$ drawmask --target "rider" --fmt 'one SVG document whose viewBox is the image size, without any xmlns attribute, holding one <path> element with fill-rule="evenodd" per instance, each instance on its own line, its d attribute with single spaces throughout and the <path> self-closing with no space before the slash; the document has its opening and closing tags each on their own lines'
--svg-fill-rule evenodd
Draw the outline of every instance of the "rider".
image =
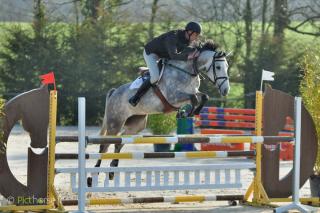
<svg viewBox="0 0 320 213">
<path fill-rule="evenodd" d="M 192 21 L 186 25 L 184 30 L 176 30 L 170 31 L 159 36 L 155 38 L 145 45 L 143 55 L 150 73 L 150 79 L 145 80 L 138 90 L 134 96 L 129 99 L 129 103 L 133 106 L 136 106 L 140 100 L 140 99 L 148 90 L 153 84 L 156 84 L 159 79 L 159 69 L 157 63 L 157 61 L 161 58 L 187 61 L 199 56 L 199 52 L 193 48 L 189 48 L 188 46 L 199 37 L 202 28 L 200 24 Z"/>
</svg>

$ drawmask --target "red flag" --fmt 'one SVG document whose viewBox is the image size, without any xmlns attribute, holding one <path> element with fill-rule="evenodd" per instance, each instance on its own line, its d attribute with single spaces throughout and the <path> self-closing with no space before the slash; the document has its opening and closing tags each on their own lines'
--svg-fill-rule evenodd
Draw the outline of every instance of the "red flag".
<svg viewBox="0 0 320 213">
<path fill-rule="evenodd" d="M 51 72 L 40 76 L 41 81 L 42 79 L 42 84 L 46 85 L 49 84 L 54 84 L 54 89 L 56 90 L 55 80 L 54 73 L 55 72 Z"/>
</svg>

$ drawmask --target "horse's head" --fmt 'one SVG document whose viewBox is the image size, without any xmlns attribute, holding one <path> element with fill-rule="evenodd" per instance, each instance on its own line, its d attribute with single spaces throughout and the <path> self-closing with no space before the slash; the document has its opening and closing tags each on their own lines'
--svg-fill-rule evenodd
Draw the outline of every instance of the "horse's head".
<svg viewBox="0 0 320 213">
<path fill-rule="evenodd" d="M 226 59 L 226 55 L 224 52 L 220 52 L 216 50 L 216 46 L 211 42 L 207 42 L 200 48 L 199 49 L 201 53 L 200 54 L 198 58 L 198 70 L 202 73 L 206 75 L 210 81 L 214 83 L 218 88 L 219 92 L 222 96 L 226 96 L 228 94 L 230 87 L 228 73 L 228 63 Z"/>
</svg>

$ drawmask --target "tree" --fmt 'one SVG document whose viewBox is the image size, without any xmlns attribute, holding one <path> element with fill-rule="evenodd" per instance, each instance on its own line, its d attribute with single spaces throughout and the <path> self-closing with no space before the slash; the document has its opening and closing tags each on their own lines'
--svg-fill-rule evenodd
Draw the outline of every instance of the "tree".
<svg viewBox="0 0 320 213">
<path fill-rule="evenodd" d="M 103 0 L 82 0 L 82 13 L 86 18 L 91 20 L 92 22 L 96 22 L 101 15 L 102 15 L 103 11 Z"/>
<path fill-rule="evenodd" d="M 257 80 L 256 77 L 255 71 L 256 70 L 252 69 L 253 63 L 251 57 L 252 50 L 253 28 L 253 22 L 252 11 L 251 0 L 246 0 L 246 5 L 244 9 L 244 13 L 243 17 L 245 25 L 245 49 L 246 47 L 244 58 L 244 80 L 245 78 L 247 82 L 254 82 Z M 248 94 L 250 93 L 256 89 L 256 85 L 251 83 L 248 83 L 244 84 L 244 94 Z M 254 106 L 252 106 L 252 101 L 244 96 L 245 100 L 245 104 L 244 102 L 246 108 L 254 108 Z"/>
<path fill-rule="evenodd" d="M 0 57 L 2 60 L 2 64 L 0 68 L 0 77 L 5 88 L 17 93 L 28 90 L 39 86 L 39 80 L 38 76 L 51 70 L 60 70 L 60 48 L 57 41 L 57 34 L 51 30 L 57 26 L 52 25 L 50 29 L 47 25 L 45 14 L 45 8 L 42 0 L 34 0 L 34 19 L 32 27 L 30 28 L 23 27 L 18 24 L 7 28 L 7 33 L 6 42 L 4 42 L 3 47 L 0 51 Z"/>
<path fill-rule="evenodd" d="M 154 27 L 156 15 L 157 12 L 159 7 L 158 6 L 158 0 L 153 0 L 153 2 L 151 8 L 151 15 L 149 23 L 149 27 L 148 32 L 149 40 L 151 40 L 154 36 Z"/>
<path fill-rule="evenodd" d="M 45 28 L 46 24 L 45 9 L 44 5 L 43 0 L 34 0 L 34 13 L 33 26 L 35 34 L 36 37 L 39 38 L 43 37 L 43 32 Z"/>
<path fill-rule="evenodd" d="M 300 80 L 299 68 L 297 62 L 303 55 L 305 50 L 302 48 L 297 48 L 301 42 L 299 39 L 294 39 L 294 37 L 286 38 L 286 30 L 288 29 L 292 31 L 291 25 L 302 26 L 308 23 L 312 26 L 311 22 L 315 20 L 319 12 L 310 10 L 306 13 L 305 9 L 310 7 L 310 5 L 306 6 L 298 5 L 286 0 L 274 0 L 267 5 L 265 1 L 263 4 L 263 8 L 267 7 L 270 8 L 273 6 L 273 14 L 268 17 L 262 13 L 262 18 L 265 20 L 270 19 L 264 23 L 263 21 L 262 32 L 256 56 L 254 59 L 254 69 L 261 71 L 263 69 L 271 70 L 276 73 L 275 81 L 272 83 L 274 87 L 288 92 L 295 96 L 298 92 L 298 87 Z M 272 33 L 265 27 L 266 23 L 273 26 L 273 31 Z M 304 1 L 303 4 L 310 4 L 315 1 L 311 0 L 309 1 Z M 313 36 L 317 36 L 317 34 L 313 32 Z M 310 30 L 308 34 L 311 35 Z M 311 30 L 311 31 L 315 32 L 315 30 Z M 298 37 L 298 34 L 294 35 Z"/>
<path fill-rule="evenodd" d="M 262 2 L 261 17 L 261 37 L 263 37 L 266 31 L 266 24 L 267 20 L 266 15 L 267 17 L 268 0 L 262 0 L 263 4 Z"/>
<path fill-rule="evenodd" d="M 299 1 L 298 5 L 287 12 L 288 18 L 289 19 L 287 25 L 286 24 L 286 29 L 300 34 L 318 37 L 320 36 L 320 27 L 319 23 L 320 17 L 320 5 L 319 1 L 315 0 L 311 0 L 307 1 Z M 298 19 L 298 22 L 293 21 Z"/>
<path fill-rule="evenodd" d="M 281 45 L 283 41 L 284 37 L 284 32 L 288 24 L 288 5 L 287 0 L 274 0 L 274 13 L 273 17 L 274 27 L 273 37 L 277 40 L 279 45 Z"/>
</svg>

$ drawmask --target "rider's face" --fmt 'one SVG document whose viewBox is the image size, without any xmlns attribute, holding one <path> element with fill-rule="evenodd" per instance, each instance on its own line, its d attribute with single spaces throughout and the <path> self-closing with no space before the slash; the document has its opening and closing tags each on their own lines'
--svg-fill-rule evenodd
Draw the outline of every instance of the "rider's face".
<svg viewBox="0 0 320 213">
<path fill-rule="evenodd" d="M 199 36 L 199 33 L 194 32 L 191 36 L 190 39 L 192 41 L 197 40 Z"/>
<path fill-rule="evenodd" d="M 190 42 L 192 42 L 198 39 L 199 35 L 199 33 L 188 31 L 189 39 Z"/>
</svg>

